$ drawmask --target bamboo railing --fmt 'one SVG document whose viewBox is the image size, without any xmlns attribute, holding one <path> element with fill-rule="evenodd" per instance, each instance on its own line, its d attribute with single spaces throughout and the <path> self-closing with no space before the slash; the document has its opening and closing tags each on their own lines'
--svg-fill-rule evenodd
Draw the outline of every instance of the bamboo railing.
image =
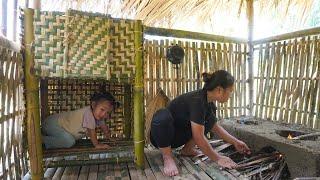
<svg viewBox="0 0 320 180">
<path fill-rule="evenodd" d="M 228 71 L 234 76 L 236 81 L 234 94 L 227 103 L 218 105 L 220 108 L 219 115 L 222 117 L 227 117 L 243 115 L 247 114 L 247 105 L 250 99 L 246 96 L 248 89 L 248 82 L 247 84 L 248 74 L 246 61 L 247 57 L 247 44 L 245 40 L 220 36 L 202 34 L 198 35 L 200 40 L 196 40 L 196 33 L 183 31 L 167 30 L 159 28 L 158 34 L 156 28 L 145 28 L 144 55 L 144 83 L 145 103 L 146 107 L 150 98 L 155 96 L 158 88 L 163 89 L 167 96 L 171 99 L 183 93 L 202 88 L 203 84 L 201 80 L 201 74 L 204 72 L 212 72 L 219 69 L 224 69 Z M 177 44 L 183 48 L 185 53 L 185 57 L 182 64 L 177 67 L 166 60 L 166 52 L 168 47 L 173 44 Z M 154 35 L 161 35 L 161 37 L 157 36 L 145 36 L 149 34 Z M 174 36 L 172 39 L 167 36 Z M 190 39 L 181 39 L 187 37 Z"/>
<path fill-rule="evenodd" d="M 22 57 L 19 46 L 7 40 L 0 36 L 0 179 L 20 179 L 28 171 L 27 154 L 24 142 L 26 142 L 23 129 L 24 125 L 24 112 L 25 110 L 24 105 L 22 75 Z"/>
<path fill-rule="evenodd" d="M 255 115 L 260 118 L 288 123 L 299 124 L 312 128 L 320 129 L 320 40 L 320 28 L 314 28 L 312 29 L 295 32 L 256 41 L 254 41 L 256 54 L 255 60 L 257 64 L 258 71 L 255 80 L 256 92 Z"/>
</svg>

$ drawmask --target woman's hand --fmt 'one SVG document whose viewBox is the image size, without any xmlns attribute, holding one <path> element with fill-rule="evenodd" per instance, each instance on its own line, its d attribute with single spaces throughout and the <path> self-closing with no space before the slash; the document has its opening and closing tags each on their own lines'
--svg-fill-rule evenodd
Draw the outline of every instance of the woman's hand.
<svg viewBox="0 0 320 180">
<path fill-rule="evenodd" d="M 99 144 L 95 145 L 95 148 L 100 149 L 108 149 L 111 147 L 109 145 L 105 144 Z"/>
<path fill-rule="evenodd" d="M 216 162 L 219 164 L 217 165 L 219 165 L 226 168 L 231 169 L 237 167 L 237 164 L 231 159 L 229 157 L 223 156 L 220 155 L 217 160 Z"/>
<path fill-rule="evenodd" d="M 234 145 L 237 151 L 243 154 L 251 154 L 251 152 L 247 145 L 242 141 L 239 140 L 238 139 Z"/>
</svg>

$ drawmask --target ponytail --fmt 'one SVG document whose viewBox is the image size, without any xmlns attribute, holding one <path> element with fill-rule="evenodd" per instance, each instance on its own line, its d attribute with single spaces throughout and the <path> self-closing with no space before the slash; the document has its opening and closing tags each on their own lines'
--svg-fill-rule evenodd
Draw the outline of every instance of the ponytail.
<svg viewBox="0 0 320 180">
<path fill-rule="evenodd" d="M 212 73 L 203 73 L 202 75 L 204 83 L 205 83 L 203 89 L 209 91 L 213 90 L 214 89 L 219 86 L 220 86 L 224 89 L 225 89 L 233 85 L 234 83 L 234 77 L 228 72 L 224 70 L 219 70 Z"/>
</svg>

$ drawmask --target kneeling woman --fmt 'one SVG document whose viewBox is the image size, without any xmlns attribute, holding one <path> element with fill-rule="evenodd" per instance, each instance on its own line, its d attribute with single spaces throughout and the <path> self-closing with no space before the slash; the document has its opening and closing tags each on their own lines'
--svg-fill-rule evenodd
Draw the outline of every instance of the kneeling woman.
<svg viewBox="0 0 320 180">
<path fill-rule="evenodd" d="M 234 78 L 227 71 L 219 70 L 212 74 L 204 73 L 203 75 L 203 79 L 205 83 L 203 89 L 187 93 L 179 96 L 172 100 L 165 109 L 161 109 L 154 114 L 151 125 L 151 134 L 150 138 L 153 145 L 159 148 L 162 154 L 164 162 L 164 174 L 170 176 L 178 175 L 178 170 L 172 156 L 172 149 L 184 145 L 181 154 L 186 155 L 196 155 L 197 153 L 194 148 L 196 144 L 203 153 L 223 167 L 232 168 L 237 165 L 230 158 L 217 154 L 209 143 L 205 136 L 210 131 L 215 133 L 224 140 L 229 143 L 234 145 L 236 149 L 242 153 L 250 153 L 248 146 L 244 143 L 231 135 L 219 125 L 217 124 L 216 109 L 214 102 L 224 103 L 228 100 L 233 90 Z"/>
<path fill-rule="evenodd" d="M 52 115 L 45 119 L 42 123 L 42 135 L 44 145 L 46 149 L 63 148 L 68 148 L 74 145 L 76 140 L 80 139 L 86 136 L 89 136 L 92 143 L 96 148 L 109 148 L 108 144 L 100 144 L 97 139 L 96 131 L 95 130 L 98 126 L 102 131 L 107 139 L 111 138 L 109 129 L 105 123 L 105 120 L 111 118 L 111 113 L 119 104 L 112 95 L 108 92 L 100 92 L 92 95 L 90 100 L 92 105 L 73 111 L 60 113 Z"/>
</svg>

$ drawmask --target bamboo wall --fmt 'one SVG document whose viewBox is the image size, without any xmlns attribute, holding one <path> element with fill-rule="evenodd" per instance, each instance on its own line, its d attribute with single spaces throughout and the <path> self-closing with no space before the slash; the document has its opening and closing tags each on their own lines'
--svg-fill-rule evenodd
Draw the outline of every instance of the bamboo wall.
<svg viewBox="0 0 320 180">
<path fill-rule="evenodd" d="M 303 31 L 258 41 L 255 42 L 255 60 L 258 70 L 255 80 L 256 98 L 254 106 L 256 116 L 260 118 L 288 123 L 301 124 L 308 127 L 319 129 L 320 127 L 320 39 L 320 28 L 316 28 L 308 31 Z"/>
<path fill-rule="evenodd" d="M 247 95 L 248 89 L 248 83 L 245 82 L 248 76 L 246 60 L 247 58 L 247 46 L 245 43 L 237 42 L 205 41 L 180 39 L 178 38 L 170 38 L 150 36 L 145 37 L 144 46 L 144 78 L 145 90 L 144 88 L 146 106 L 148 106 L 148 102 L 150 98 L 155 96 L 158 88 L 163 89 L 167 96 L 171 99 L 183 93 L 202 88 L 203 84 L 201 80 L 201 74 L 204 72 L 212 72 L 219 69 L 224 69 L 230 72 L 236 79 L 234 94 L 227 103 L 218 105 L 220 108 L 219 115 L 222 117 L 227 117 L 243 115 L 247 112 L 246 106 L 249 100 Z M 167 48 L 173 44 L 178 44 L 184 49 L 185 57 L 182 64 L 180 64 L 178 68 L 166 60 L 166 54 Z"/>
<path fill-rule="evenodd" d="M 19 48 L 18 46 L 1 37 L 0 38 L 0 108 L 0 179 L 21 179 L 28 169 L 27 162 L 27 154 L 24 142 L 26 142 L 23 129 L 24 105 L 22 77 L 23 74 L 22 69 L 22 56 L 19 52 Z"/>
</svg>

